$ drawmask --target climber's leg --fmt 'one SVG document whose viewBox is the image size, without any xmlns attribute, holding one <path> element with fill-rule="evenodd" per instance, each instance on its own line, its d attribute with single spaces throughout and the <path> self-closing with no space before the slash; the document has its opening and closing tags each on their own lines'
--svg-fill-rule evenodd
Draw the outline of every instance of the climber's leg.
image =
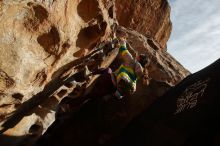
<svg viewBox="0 0 220 146">
<path fill-rule="evenodd" d="M 97 80 L 96 84 L 95 85 L 95 89 L 88 95 L 86 95 L 90 98 L 99 98 L 108 94 L 110 94 L 114 92 L 115 88 L 115 87 L 112 81 L 111 70 L 112 69 L 108 69 L 104 70 Z"/>
</svg>

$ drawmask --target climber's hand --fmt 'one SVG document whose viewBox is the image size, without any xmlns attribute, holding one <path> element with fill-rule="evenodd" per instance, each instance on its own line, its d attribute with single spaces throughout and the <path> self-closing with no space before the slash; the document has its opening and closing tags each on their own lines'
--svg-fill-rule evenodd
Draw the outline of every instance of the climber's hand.
<svg viewBox="0 0 220 146">
<path fill-rule="evenodd" d="M 143 85 L 144 85 L 148 86 L 150 82 L 150 77 L 149 79 L 148 75 L 144 75 L 142 79 L 142 81 Z"/>
</svg>

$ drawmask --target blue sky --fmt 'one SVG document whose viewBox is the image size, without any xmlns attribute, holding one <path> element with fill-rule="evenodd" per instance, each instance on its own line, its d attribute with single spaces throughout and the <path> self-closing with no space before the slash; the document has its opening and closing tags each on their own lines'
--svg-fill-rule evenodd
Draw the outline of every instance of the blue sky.
<svg viewBox="0 0 220 146">
<path fill-rule="evenodd" d="M 220 57 L 220 10 L 219 8 L 220 4 L 220 0 L 168 0 L 171 6 L 171 20 L 173 25 L 173 29 L 169 40 L 167 45 L 168 51 L 173 56 L 186 68 L 193 73 L 205 67 L 210 64 L 216 60 Z"/>
</svg>

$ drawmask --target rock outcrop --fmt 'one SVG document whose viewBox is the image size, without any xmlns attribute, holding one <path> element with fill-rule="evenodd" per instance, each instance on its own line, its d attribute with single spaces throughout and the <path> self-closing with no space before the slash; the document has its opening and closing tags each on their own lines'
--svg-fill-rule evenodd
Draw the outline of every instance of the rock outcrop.
<svg viewBox="0 0 220 146">
<path fill-rule="evenodd" d="M 180 63 L 173 58 L 169 53 L 163 50 L 160 46 L 154 39 L 150 37 L 146 37 L 136 31 L 128 29 L 121 28 L 121 30 L 125 32 L 127 35 L 127 41 L 130 45 L 132 47 L 140 54 L 147 54 L 148 60 L 149 60 L 148 64 L 147 69 L 149 73 L 149 77 L 155 80 L 165 82 L 171 85 L 175 85 L 185 77 L 190 74 L 189 73 L 186 69 L 182 67 Z"/>
<path fill-rule="evenodd" d="M 65 0 L 61 1 L 51 0 L 1 0 L 0 3 L 0 101 L 0 144 L 9 146 L 33 143 L 48 127 L 55 119 L 55 113 L 58 105 L 63 98 L 71 97 L 73 103 L 75 99 L 79 101 L 77 107 L 82 105 L 91 98 L 83 98 L 96 96 L 90 104 L 88 108 L 95 111 L 99 109 L 90 106 L 99 103 L 108 104 L 107 109 L 108 117 L 104 121 L 108 120 L 116 112 L 123 115 L 125 119 L 121 124 L 127 125 L 133 117 L 142 111 L 169 88 L 178 83 L 190 73 L 185 69 L 171 56 L 166 51 L 166 43 L 169 37 L 171 29 L 171 23 L 169 18 L 170 12 L 170 8 L 166 0 L 125 1 L 117 0 Z M 139 83 L 138 87 L 138 91 L 134 96 L 127 99 L 130 102 L 118 103 L 118 106 L 123 107 L 119 104 L 125 104 L 126 108 L 120 112 L 117 108 L 113 112 L 111 110 L 117 103 L 113 102 L 107 103 L 103 103 L 102 97 L 98 97 L 94 94 L 99 90 L 103 88 L 97 89 L 100 80 L 95 76 L 91 78 L 84 78 L 84 75 L 98 68 L 113 65 L 116 61 L 117 49 L 113 48 L 110 42 L 112 38 L 113 31 L 111 25 L 117 22 L 126 28 L 120 27 L 126 33 L 129 44 L 140 53 L 145 53 L 149 58 L 150 62 L 147 68 L 151 79 L 149 86 L 145 86 Z M 112 137 L 123 129 L 119 121 L 118 129 L 105 135 Z M 87 120 L 91 120 L 87 114 L 82 114 Z M 107 138 L 100 139 L 101 143 L 105 143 Z M 118 124 L 116 117 L 113 123 Z M 54 124 L 57 128 L 60 124 Z M 68 116 L 71 122 L 72 117 Z M 77 121 L 74 126 L 77 128 Z M 95 115 L 98 119 L 99 114 Z"/>
<path fill-rule="evenodd" d="M 130 29 L 135 30 L 147 37 L 152 37 L 159 45 L 161 50 L 162 49 L 166 49 L 166 44 L 169 38 L 172 29 L 172 25 L 170 19 L 170 7 L 167 1 L 168 0 L 125 0 L 127 1 L 121 0 L 116 0 L 116 11 L 117 15 L 116 15 L 120 25 L 121 25 L 127 28 L 132 28 Z"/>
<path fill-rule="evenodd" d="M 73 91 L 75 87 L 80 88 L 83 92 L 87 85 L 85 80 L 80 81 L 75 84 L 65 84 L 64 80 L 75 73 L 79 76 L 83 75 L 86 64 L 90 70 L 101 66 L 104 67 L 110 63 L 112 58 L 114 58 L 114 54 L 104 58 L 101 52 L 97 48 L 100 42 L 109 40 L 111 33 L 110 26 L 113 20 L 108 13 L 108 9 L 112 6 L 112 2 L 106 2 L 93 0 L 71 1 L 67 0 L 61 1 L 50 0 L 44 1 L 39 0 L 25 1 L 4 0 L 0 2 L 0 18 L 1 22 L 0 27 L 0 108 L 1 133 L 5 135 L 18 137 L 30 134 L 41 133 L 46 130 L 49 125 L 53 122 L 55 114 L 56 107 L 63 97 Z M 13 143 L 17 143 L 16 139 Z M 90 81 L 87 81 L 89 86 Z"/>
<path fill-rule="evenodd" d="M 109 97 L 99 98 L 89 101 L 78 111 L 73 113 L 63 121 L 57 120 L 39 140 L 37 145 L 42 146 L 52 145 L 56 146 L 65 145 L 77 145 L 79 146 L 90 145 L 123 146 L 132 145 L 144 146 L 149 145 L 155 146 L 173 145 L 180 146 L 215 145 L 215 146 L 219 145 L 219 115 L 219 104 L 220 102 L 218 92 L 219 88 L 218 84 L 220 79 L 218 75 L 220 72 L 220 60 L 217 60 L 215 63 L 197 73 L 191 75 L 186 78 L 159 98 L 149 107 L 153 100 L 152 97 L 159 91 L 151 91 L 154 89 L 165 88 L 165 86 L 158 82 L 152 81 L 148 87 L 139 84 L 139 91 L 133 96 L 122 100 L 118 100 Z M 66 133 L 62 137 L 60 133 Z M 136 115 L 142 110 L 141 114 Z M 98 86 L 100 90 L 103 88 Z M 143 88 L 145 92 L 141 91 Z"/>
<path fill-rule="evenodd" d="M 81 108 L 76 107 L 83 103 L 83 101 L 78 100 L 84 97 L 80 97 L 77 99 L 68 99 L 62 103 L 64 108 L 67 107 L 71 110 L 66 110 L 68 116 L 63 113 L 65 116 L 57 119 L 53 124 L 38 142 L 39 146 L 50 145 L 58 146 L 63 144 L 66 145 L 76 145 L 80 146 L 89 145 L 95 145 L 106 144 L 120 134 L 130 121 L 139 113 L 145 109 L 158 98 L 164 94 L 168 89 L 182 79 L 178 78 L 185 75 L 189 72 L 180 67 L 180 64 L 174 61 L 170 62 L 170 60 L 174 60 L 173 58 L 163 51 L 159 49 L 154 50 L 150 44 L 148 44 L 149 40 L 153 41 L 136 32 L 121 28 L 129 37 L 127 39 L 130 43 L 139 53 L 143 53 L 148 54 L 152 61 L 149 64 L 148 70 L 151 80 L 149 86 L 145 85 L 140 81 L 137 86 L 137 91 L 132 97 L 127 97 L 121 101 L 114 98 L 109 95 L 106 96 L 101 94 L 100 92 L 106 89 L 105 83 L 102 82 L 102 77 L 98 78 L 96 83 L 94 83 L 95 88 L 101 90 L 101 91 L 96 91 L 95 89 L 90 92 L 84 100 L 85 102 Z M 155 69 L 159 71 L 160 68 L 163 72 L 159 72 L 160 76 L 155 73 Z M 178 72 L 174 66 L 179 66 Z M 65 133 L 65 136 L 60 136 L 60 133 Z M 112 65 L 116 64 L 117 60 L 114 61 Z M 53 139 L 59 139 L 56 141 Z M 155 68 L 150 68 L 153 66 Z M 157 47 L 156 45 L 153 47 Z M 169 62 L 169 66 L 167 65 Z"/>
<path fill-rule="evenodd" d="M 161 97 L 148 109 L 143 112 L 132 121 L 129 125 L 123 132 L 123 133 L 116 141 L 112 146 L 114 145 L 127 146 L 125 145 L 152 146 L 162 146 L 166 145 L 187 146 L 208 146 L 206 145 L 218 146 L 220 143 L 219 136 L 220 132 L 219 121 L 220 112 L 219 85 L 220 79 L 219 75 L 220 71 L 220 59 L 209 66 L 202 70 L 196 73 L 189 76 L 176 86 L 168 91 L 165 95 Z"/>
</svg>

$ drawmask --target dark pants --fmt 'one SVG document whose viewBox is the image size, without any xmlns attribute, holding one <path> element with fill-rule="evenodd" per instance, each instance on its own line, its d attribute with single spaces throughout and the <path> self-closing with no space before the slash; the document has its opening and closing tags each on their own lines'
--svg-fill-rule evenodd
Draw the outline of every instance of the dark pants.
<svg viewBox="0 0 220 146">
<path fill-rule="evenodd" d="M 100 76 L 97 80 L 96 85 L 95 83 L 95 87 L 92 92 L 88 95 L 90 99 L 91 98 L 95 97 L 99 98 L 97 97 L 102 97 L 108 94 L 109 94 L 113 93 L 116 89 L 112 81 L 111 75 L 112 71 L 111 68 L 108 68 L 104 69 L 100 69 L 94 72 L 93 71 L 93 75 L 101 74 L 100 75 Z"/>
</svg>

